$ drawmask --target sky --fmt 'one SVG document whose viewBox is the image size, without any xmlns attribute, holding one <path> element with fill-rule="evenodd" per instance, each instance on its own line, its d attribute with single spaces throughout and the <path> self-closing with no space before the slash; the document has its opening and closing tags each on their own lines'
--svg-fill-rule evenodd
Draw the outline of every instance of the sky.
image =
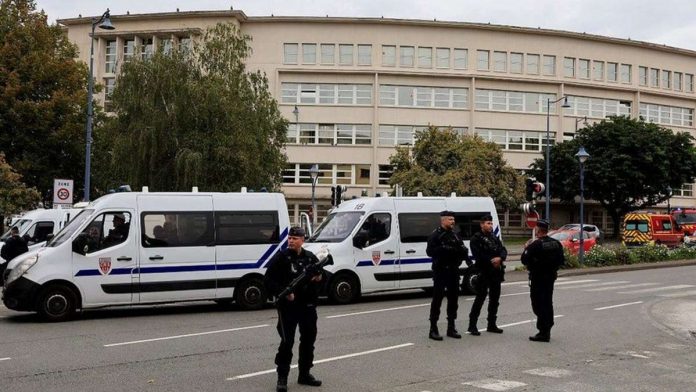
<svg viewBox="0 0 696 392">
<path fill-rule="evenodd" d="M 120 0 L 116 1 L 94 0 L 36 0 L 37 8 L 45 11 L 52 23 L 57 19 L 100 15 L 109 7 L 112 14 L 165 12 L 203 10 L 222 10 L 231 8 L 241 10 L 248 16 L 310 16 L 377 17 L 487 23 L 591 33 L 618 38 L 626 38 L 688 49 L 696 50 L 696 1 L 690 0 L 477 0 L 341 0 L 187 0 Z"/>
</svg>

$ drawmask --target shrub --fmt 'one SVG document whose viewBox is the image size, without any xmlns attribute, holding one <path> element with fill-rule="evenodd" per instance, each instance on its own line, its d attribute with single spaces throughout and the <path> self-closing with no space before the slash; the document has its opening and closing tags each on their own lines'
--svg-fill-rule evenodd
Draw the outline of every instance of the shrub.
<svg viewBox="0 0 696 392">
<path fill-rule="evenodd" d="M 567 269 L 580 268 L 579 260 L 577 255 L 574 255 L 569 252 L 568 249 L 564 249 L 565 263 L 561 268 L 562 269 Z"/>
<path fill-rule="evenodd" d="M 615 265 L 617 261 L 616 253 L 612 249 L 599 245 L 595 245 L 590 251 L 585 254 L 585 264 L 588 266 L 596 266 Z"/>
<path fill-rule="evenodd" d="M 692 259 L 696 258 L 696 247 L 691 247 L 683 246 L 676 248 L 669 251 L 669 260 L 675 260 Z"/>
</svg>

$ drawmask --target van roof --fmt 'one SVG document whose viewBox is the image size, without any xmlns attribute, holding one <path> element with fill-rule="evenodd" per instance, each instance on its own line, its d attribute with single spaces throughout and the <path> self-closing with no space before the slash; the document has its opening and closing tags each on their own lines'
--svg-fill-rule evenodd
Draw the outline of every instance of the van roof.
<svg viewBox="0 0 696 392">
<path fill-rule="evenodd" d="M 167 198 L 167 197 L 196 196 L 211 196 L 215 198 L 250 199 L 272 200 L 284 197 L 282 193 L 258 192 L 120 192 L 118 193 L 113 193 L 102 196 L 89 203 L 86 208 L 92 208 L 105 206 L 116 207 L 126 207 L 130 205 L 134 205 L 137 197 L 142 195 Z"/>
<path fill-rule="evenodd" d="M 363 197 L 344 201 L 332 212 L 359 211 L 367 211 L 381 209 L 393 208 L 393 202 L 398 201 L 406 202 L 411 201 L 415 202 L 424 201 L 443 201 L 447 202 L 446 208 L 456 210 L 466 208 L 485 208 L 487 213 L 489 208 L 495 210 L 495 207 L 492 198 L 488 197 L 441 197 L 437 196 L 431 197 L 393 197 Z M 462 206 L 457 208 L 460 204 Z"/>
</svg>

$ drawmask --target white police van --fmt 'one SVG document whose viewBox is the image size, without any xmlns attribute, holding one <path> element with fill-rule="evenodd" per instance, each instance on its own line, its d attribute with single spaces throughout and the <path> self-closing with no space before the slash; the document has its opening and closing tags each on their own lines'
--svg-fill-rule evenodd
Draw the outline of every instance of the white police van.
<svg viewBox="0 0 696 392">
<path fill-rule="evenodd" d="M 147 304 L 196 300 L 235 301 L 244 309 L 261 308 L 267 300 L 262 281 L 264 267 L 276 251 L 286 246 L 289 223 L 287 206 L 282 193 L 150 193 L 145 191 L 109 194 L 93 201 L 44 247 L 17 257 L 7 267 L 2 301 L 9 309 L 40 312 L 47 320 L 57 321 L 69 318 L 76 310 L 117 305 Z"/>
<path fill-rule="evenodd" d="M 10 230 L 13 226 L 18 228 L 20 237 L 25 238 L 30 251 L 39 247 L 52 235 L 54 235 L 58 232 L 73 218 L 82 210 L 75 208 L 66 208 L 64 209 L 39 209 L 30 211 L 13 221 L 6 232 L 0 238 L 0 249 L 4 246 L 4 242 L 11 236 Z"/>
<path fill-rule="evenodd" d="M 500 228 L 494 201 L 489 197 L 456 197 L 453 193 L 452 197 L 390 197 L 362 198 L 345 201 L 329 215 L 313 234 L 305 245 L 308 250 L 315 251 L 326 245 L 333 258 L 334 265 L 325 268 L 333 273 L 328 283 L 327 294 L 334 302 L 347 303 L 353 301 L 363 293 L 401 289 L 432 288 L 431 259 L 426 255 L 427 238 L 440 224 L 439 211 L 450 210 L 455 212 L 455 229 L 463 238 L 467 247 L 471 236 L 480 229 L 480 217 L 488 213 L 493 216 L 494 233 L 500 237 Z M 470 283 L 470 269 L 461 268 L 466 281 Z"/>
</svg>

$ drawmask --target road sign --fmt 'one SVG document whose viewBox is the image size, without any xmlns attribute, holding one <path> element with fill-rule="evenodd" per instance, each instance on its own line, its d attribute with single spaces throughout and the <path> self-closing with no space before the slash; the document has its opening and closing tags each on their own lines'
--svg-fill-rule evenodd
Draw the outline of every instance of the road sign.
<svg viewBox="0 0 696 392">
<path fill-rule="evenodd" d="M 539 213 L 535 211 L 534 212 L 528 213 L 526 216 L 526 224 L 528 228 L 534 228 L 537 226 L 537 222 L 539 218 Z"/>
<path fill-rule="evenodd" d="M 73 180 L 61 179 L 54 179 L 53 194 L 53 204 L 62 205 L 73 205 Z"/>
</svg>

